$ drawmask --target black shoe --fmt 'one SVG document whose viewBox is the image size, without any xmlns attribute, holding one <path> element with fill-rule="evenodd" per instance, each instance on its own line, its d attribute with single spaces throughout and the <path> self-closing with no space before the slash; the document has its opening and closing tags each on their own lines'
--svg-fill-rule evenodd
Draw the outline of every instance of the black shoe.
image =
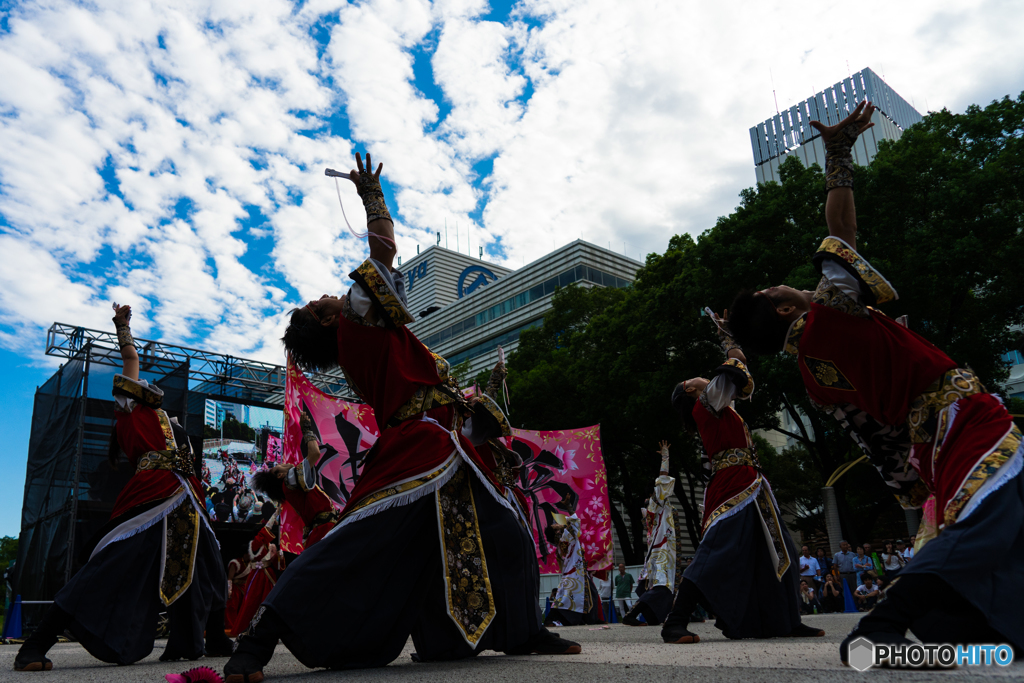
<svg viewBox="0 0 1024 683">
<path fill-rule="evenodd" d="M 231 657 L 233 653 L 234 645 L 233 641 L 222 632 L 208 635 L 205 644 L 205 655 L 208 657 Z"/>
<path fill-rule="evenodd" d="M 807 625 L 803 623 L 801 623 L 791 631 L 786 637 L 825 637 L 825 631 Z"/>
<path fill-rule="evenodd" d="M 661 634 L 665 643 L 680 644 L 689 644 L 698 643 L 700 640 L 699 636 L 687 630 L 685 625 L 679 624 L 680 625 L 668 626 L 663 627 Z"/>
<path fill-rule="evenodd" d="M 19 651 L 14 662 L 14 670 L 21 672 L 48 671 L 52 670 L 53 666 L 52 661 L 45 657 L 45 654 L 39 652 L 34 648 L 26 648 L 23 646 Z"/>
<path fill-rule="evenodd" d="M 233 655 L 224 667 L 224 677 L 225 683 L 260 683 L 265 679 L 262 671 L 263 665 L 256 656 L 246 652 L 238 652 Z"/>
<path fill-rule="evenodd" d="M 541 654 L 553 655 L 572 654 L 578 654 L 582 651 L 580 644 L 575 642 L 560 638 L 543 627 L 539 632 L 532 637 L 524 644 L 505 652 L 510 655 Z"/>
</svg>

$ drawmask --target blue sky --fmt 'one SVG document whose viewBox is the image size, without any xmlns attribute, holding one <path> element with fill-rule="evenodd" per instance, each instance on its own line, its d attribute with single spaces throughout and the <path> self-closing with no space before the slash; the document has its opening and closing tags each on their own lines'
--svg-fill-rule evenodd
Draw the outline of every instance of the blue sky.
<svg viewBox="0 0 1024 683">
<path fill-rule="evenodd" d="M 17 534 L 33 390 L 56 369 L 57 361 L 43 355 L 46 328 L 55 321 L 107 329 L 111 300 L 134 305 L 136 335 L 280 363 L 284 312 L 300 301 L 345 288 L 348 273 L 365 255 L 365 243 L 347 233 L 326 168 L 349 169 L 353 152 L 368 150 L 384 165 L 384 188 L 395 218 L 400 252 L 411 256 L 447 226 L 449 243 L 472 253 L 515 267 L 578 237 L 638 256 L 663 249 L 672 234 L 701 232 L 735 207 L 740 190 L 754 183 L 748 128 L 805 97 L 868 65 L 921 111 L 946 107 L 956 111 L 1022 90 L 1024 19 L 1012 2 L 959 2 L 862 3 L 853 18 L 836 7 L 765 1 L 754 14 L 711 3 L 624 3 L 620 1 L 342 0 L 87 3 L 26 1 L 0 4 L 0 251 L 0 345 L 4 478 L 0 486 L 0 534 Z M 342 186 L 346 211 L 357 231 L 366 220 L 354 190 Z"/>
</svg>

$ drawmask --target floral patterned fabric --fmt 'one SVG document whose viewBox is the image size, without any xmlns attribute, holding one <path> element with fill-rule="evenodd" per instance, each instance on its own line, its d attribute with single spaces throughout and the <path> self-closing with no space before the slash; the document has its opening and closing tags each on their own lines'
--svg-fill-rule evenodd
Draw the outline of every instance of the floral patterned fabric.
<svg viewBox="0 0 1024 683">
<path fill-rule="evenodd" d="M 580 519 L 574 514 L 566 518 L 565 528 L 560 540 L 562 547 L 559 552 L 562 566 L 560 583 L 555 598 L 552 602 L 551 609 L 560 609 L 571 612 L 588 613 L 592 607 L 588 586 L 587 564 L 580 540 Z"/>
<path fill-rule="evenodd" d="M 675 478 L 662 474 L 656 481 L 655 491 L 648 504 L 645 515 L 649 522 L 648 548 L 643 571 L 648 581 L 648 589 L 658 586 L 664 586 L 671 590 L 675 589 L 676 565 L 676 529 L 673 508 L 669 500 L 674 488 Z"/>
</svg>

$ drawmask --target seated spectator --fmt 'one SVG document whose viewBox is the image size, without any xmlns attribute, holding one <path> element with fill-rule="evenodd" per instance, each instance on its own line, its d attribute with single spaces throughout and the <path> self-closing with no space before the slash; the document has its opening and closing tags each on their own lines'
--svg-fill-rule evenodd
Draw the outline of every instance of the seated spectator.
<svg viewBox="0 0 1024 683">
<path fill-rule="evenodd" d="M 858 586 L 855 596 L 859 606 L 860 611 L 868 611 L 873 608 L 879 595 L 879 591 L 872 578 L 865 576 L 863 585 Z"/>
<path fill-rule="evenodd" d="M 891 541 L 884 544 L 885 549 L 881 555 L 882 566 L 885 576 L 887 582 L 891 582 L 898 574 L 905 564 L 902 553 L 896 552 L 893 547 L 893 543 Z M 901 540 L 900 545 L 903 545 Z"/>
<path fill-rule="evenodd" d="M 814 588 L 809 585 L 810 581 L 807 579 L 801 579 L 800 584 L 800 606 L 801 614 L 812 614 L 819 605 Z"/>
<path fill-rule="evenodd" d="M 863 580 L 865 576 L 875 577 L 873 570 L 874 566 L 872 560 L 865 553 L 865 548 L 859 545 L 856 549 L 857 555 L 853 562 L 854 569 L 857 576 L 857 586 L 863 585 Z"/>
<path fill-rule="evenodd" d="M 837 581 L 832 574 L 826 574 L 824 583 L 821 591 L 820 602 L 824 612 L 828 613 L 845 611 L 845 607 L 841 585 Z"/>
<path fill-rule="evenodd" d="M 820 571 L 817 578 L 818 588 L 820 593 L 825 581 L 826 576 L 830 574 L 832 569 L 832 561 L 826 554 L 824 548 L 819 547 L 816 551 L 816 559 L 818 563 Z"/>
</svg>

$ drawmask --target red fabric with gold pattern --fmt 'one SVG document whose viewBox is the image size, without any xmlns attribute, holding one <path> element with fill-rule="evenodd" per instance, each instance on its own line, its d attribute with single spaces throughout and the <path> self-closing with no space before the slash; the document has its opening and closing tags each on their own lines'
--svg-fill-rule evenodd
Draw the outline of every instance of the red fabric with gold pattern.
<svg viewBox="0 0 1024 683">
<path fill-rule="evenodd" d="M 412 397 L 419 387 L 440 385 L 435 359 L 421 342 L 406 327 L 388 328 L 361 325 L 341 317 L 338 332 L 338 361 L 356 391 L 372 408 L 378 425 L 386 425 L 391 416 Z M 423 415 L 437 421 L 442 427 L 413 417 L 391 427 L 383 428 L 374 448 L 374 455 L 363 471 L 349 498 L 346 510 L 367 496 L 392 484 L 438 468 L 451 456 L 455 448 L 448 430 L 455 426 L 455 413 L 452 404 L 429 409 Z M 457 437 L 469 457 L 484 471 L 489 472 L 468 440 L 459 433 Z"/>
<path fill-rule="evenodd" d="M 127 456 L 132 469 L 136 466 L 140 457 L 147 452 L 167 450 L 167 442 L 156 411 L 144 405 L 136 404 L 131 412 L 116 411 L 116 435 L 118 443 Z M 127 512 L 135 506 L 168 498 L 178 490 L 180 483 L 172 472 L 165 470 L 147 470 L 134 474 L 119 494 L 111 515 L 113 519 Z M 194 475 L 185 477 L 201 505 L 205 503 L 205 495 L 200 482 Z"/>
<path fill-rule="evenodd" d="M 957 411 L 952 426 L 947 432 L 935 461 L 934 470 L 932 464 L 933 443 L 914 444 L 911 458 L 923 480 L 935 496 L 936 509 L 941 517 L 950 501 L 959 491 L 964 481 L 987 453 L 997 446 L 1011 428 L 1012 418 L 1000 400 L 991 394 L 975 394 L 956 401 Z"/>
<path fill-rule="evenodd" d="M 730 407 L 725 407 L 717 418 L 698 400 L 695 405 L 692 414 L 696 422 L 699 434 L 707 454 L 711 455 L 732 448 L 746 448 L 750 447 L 743 419 Z"/>
<path fill-rule="evenodd" d="M 751 447 L 743 420 L 733 408 L 727 406 L 716 418 L 698 399 L 692 412 L 705 449 L 705 457 L 730 449 Z M 757 476 L 757 470 L 753 467 L 745 465 L 737 465 L 726 468 L 714 473 L 705 491 L 702 525 L 706 525 L 709 517 L 719 506 L 751 485 Z"/>
<path fill-rule="evenodd" d="M 756 478 L 758 473 L 754 467 L 743 465 L 737 465 L 722 469 L 715 473 L 705 490 L 703 518 L 702 525 L 706 525 L 710 516 L 718 507 L 750 486 Z"/>
<path fill-rule="evenodd" d="M 805 386 L 811 398 L 821 405 L 853 404 L 884 425 L 902 425 L 906 421 L 910 403 L 945 372 L 956 367 L 956 363 L 935 346 L 922 337 L 885 316 L 873 314 L 870 318 L 862 318 L 812 303 L 798 346 L 798 363 Z"/>
<path fill-rule="evenodd" d="M 299 488 L 293 489 L 288 486 L 283 487 L 286 502 L 300 515 L 305 526 L 310 526 L 318 514 L 332 511 L 334 507 L 328 495 L 317 486 L 307 492 Z M 311 530 L 303 546 L 308 549 L 334 527 L 335 523 L 327 522 L 318 525 Z"/>
<path fill-rule="evenodd" d="M 441 384 L 434 358 L 426 347 L 406 327 L 388 328 L 361 325 L 342 317 L 339 322 L 338 335 L 338 361 L 356 391 L 373 409 L 378 425 L 385 425 L 395 412 L 411 398 L 417 388 Z"/>
</svg>

